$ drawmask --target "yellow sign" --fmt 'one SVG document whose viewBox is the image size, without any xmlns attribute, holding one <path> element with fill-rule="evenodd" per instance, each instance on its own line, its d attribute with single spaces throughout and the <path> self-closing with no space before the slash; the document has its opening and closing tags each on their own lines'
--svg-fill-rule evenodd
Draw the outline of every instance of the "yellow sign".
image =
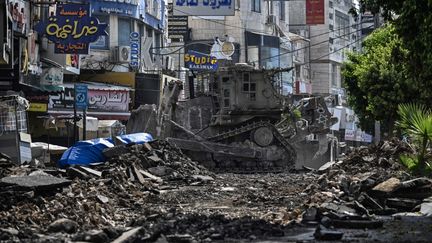
<svg viewBox="0 0 432 243">
<path fill-rule="evenodd" d="M 47 104 L 43 103 L 30 103 L 30 107 L 28 111 L 35 112 L 47 112 Z"/>
</svg>

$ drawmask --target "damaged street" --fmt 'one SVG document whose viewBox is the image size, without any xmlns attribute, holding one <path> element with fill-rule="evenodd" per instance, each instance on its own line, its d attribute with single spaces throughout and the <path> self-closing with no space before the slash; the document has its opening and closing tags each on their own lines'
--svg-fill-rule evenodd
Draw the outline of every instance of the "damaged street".
<svg viewBox="0 0 432 243">
<path fill-rule="evenodd" d="M 309 242 L 432 242 L 432 0 L 121 0 L 0 0 L 0 242 L 153 243 L 249 242 L 258 243 Z"/>
<path fill-rule="evenodd" d="M 53 242 L 63 241 L 112 242 L 250 242 L 325 241 L 329 240 L 350 241 L 377 241 L 381 242 L 406 241 L 426 242 L 432 237 L 430 229 L 432 209 L 432 180 L 424 178 L 412 178 L 394 159 L 407 148 L 401 141 L 385 142 L 373 148 L 359 147 L 339 162 L 313 170 L 296 173 L 252 174 L 213 173 L 185 156 L 181 151 L 165 142 L 157 141 L 139 145 L 126 146 L 124 154 L 110 158 L 109 162 L 89 168 L 74 166 L 67 169 L 39 169 L 28 167 L 14 167 L 3 155 L 1 162 L 1 212 L 0 239 L 8 241 Z"/>
</svg>

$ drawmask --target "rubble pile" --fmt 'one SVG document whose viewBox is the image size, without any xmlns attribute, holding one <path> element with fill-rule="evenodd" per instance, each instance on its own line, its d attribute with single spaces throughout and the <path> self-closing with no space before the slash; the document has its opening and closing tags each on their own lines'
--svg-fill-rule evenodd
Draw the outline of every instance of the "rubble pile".
<svg viewBox="0 0 432 243">
<path fill-rule="evenodd" d="M 163 179 L 168 180 L 186 180 L 196 178 L 197 175 L 208 175 L 213 174 L 204 167 L 183 154 L 181 150 L 162 140 L 158 140 L 148 143 L 129 146 L 120 146 L 108 149 L 104 152 L 105 156 L 109 158 L 109 162 L 105 166 L 109 168 L 120 169 L 126 169 L 126 173 L 131 181 L 135 181 L 136 180 L 143 184 L 147 184 L 141 179 L 150 179 L 157 182 Z M 111 173 L 113 169 L 109 172 Z"/>
<path fill-rule="evenodd" d="M 421 213 L 426 214 L 426 208 L 432 196 L 432 180 L 427 178 L 415 178 L 408 174 L 398 160 L 401 153 L 409 152 L 409 148 L 397 140 L 383 142 L 379 146 L 361 147 L 354 150 L 343 160 L 335 163 L 328 163 L 316 171 L 318 175 L 316 182 L 308 186 L 304 192 L 310 196 L 306 203 L 307 209 L 303 216 L 303 221 L 307 223 L 319 223 L 315 235 L 318 239 L 325 240 L 341 239 L 342 233 L 331 230 L 330 227 L 343 228 L 367 228 L 371 229 L 381 227 L 384 223 L 377 219 L 377 215 L 392 215 L 402 212 L 419 212 L 421 208 L 425 208 Z"/>
<path fill-rule="evenodd" d="M 211 242 L 217 240 L 223 240 L 244 239 L 248 240 L 263 239 L 270 237 L 279 237 L 284 236 L 284 231 L 290 226 L 285 226 L 278 224 L 273 224 L 261 219 L 255 219 L 251 217 L 232 218 L 219 214 L 206 215 L 200 214 L 187 214 L 172 212 L 167 212 L 166 215 L 162 215 L 154 214 L 144 220 L 133 222 L 132 226 L 137 227 L 141 227 L 145 229 L 145 233 L 138 236 L 141 241 L 152 241 L 162 237 L 167 239 L 170 242 Z"/>
<path fill-rule="evenodd" d="M 48 169 L 40 170 L 18 167 L 12 168 L 0 178 L 1 201 L 0 216 L 3 220 L 0 224 L 0 229 L 18 229 L 27 233 L 15 236 L 21 239 L 37 238 L 39 233 L 60 234 L 63 239 L 67 236 L 61 234 L 77 234 L 69 237 L 89 237 L 84 232 L 95 229 L 105 232 L 101 237 L 108 240 L 120 235 L 106 233 L 111 231 L 122 232 L 122 229 L 113 229 L 113 226 L 120 227 L 135 218 L 140 216 L 139 212 L 145 208 L 146 195 L 157 194 L 165 188 L 173 188 L 186 184 L 214 180 L 205 168 L 192 161 L 165 141 L 154 141 L 154 142 L 126 147 L 121 146 L 116 150 L 106 151 L 111 158 L 107 163 L 90 167 L 78 166 L 69 167 L 65 170 L 57 169 Z M 5 233 L 4 239 L 12 239 L 10 234 Z M 123 151 L 117 155 L 113 155 L 119 151 Z"/>
</svg>

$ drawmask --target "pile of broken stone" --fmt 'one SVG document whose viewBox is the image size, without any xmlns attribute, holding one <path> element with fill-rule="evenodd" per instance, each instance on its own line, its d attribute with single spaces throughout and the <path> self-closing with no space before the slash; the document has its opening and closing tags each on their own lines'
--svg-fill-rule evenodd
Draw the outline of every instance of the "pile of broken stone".
<svg viewBox="0 0 432 243">
<path fill-rule="evenodd" d="M 200 165 L 186 157 L 181 151 L 164 141 L 154 141 L 145 144 L 128 146 L 121 146 L 106 150 L 105 154 L 109 159 L 106 163 L 96 164 L 90 167 L 76 165 L 66 169 L 50 168 L 33 168 L 26 166 L 15 167 L 8 157 L 4 155 L 0 155 L 0 216 L 2 220 L 0 224 L 0 240 L 37 239 L 45 241 L 68 238 L 74 240 L 82 240 L 96 242 L 104 242 L 122 237 L 121 233 L 127 233 L 128 228 L 126 224 L 141 216 L 137 212 L 145 208 L 145 199 L 148 194 L 159 194 L 162 189 L 177 187 L 183 184 L 198 184 L 206 181 L 213 180 L 212 173 Z M 123 226 L 119 226 L 119 222 L 123 222 Z"/>
<path fill-rule="evenodd" d="M 241 217 L 229 219 L 221 214 L 216 214 L 208 210 L 190 213 L 181 210 L 181 206 L 169 205 L 153 208 L 149 208 L 149 200 L 153 198 L 155 202 L 163 203 L 160 199 L 167 191 L 174 190 L 182 186 L 211 185 L 218 177 L 186 156 L 177 148 L 164 141 L 157 140 L 146 144 L 114 147 L 104 151 L 107 162 L 88 167 L 82 166 L 75 166 L 65 169 L 51 168 L 37 169 L 29 167 L 15 167 L 7 156 L 0 155 L 0 240 L 32 240 L 56 242 L 60 239 L 76 241 L 105 242 L 109 241 L 124 242 L 133 239 L 150 242 L 189 242 L 195 240 L 224 240 L 229 238 L 253 240 L 255 236 L 263 240 L 268 236 L 283 236 L 285 231 L 293 225 L 280 224 L 263 219 Z M 302 215 L 297 221 L 304 225 L 312 225 L 316 228 L 315 237 L 320 240 L 342 239 L 343 234 L 338 228 L 380 228 L 383 224 L 382 215 L 397 217 L 402 211 L 419 215 L 431 215 L 432 201 L 432 181 L 428 178 L 416 178 L 405 171 L 398 161 L 400 153 L 411 152 L 407 145 L 397 140 L 383 142 L 377 146 L 357 148 L 338 162 L 328 163 L 319 169 L 302 175 L 308 177 L 316 178 L 315 183 L 298 183 L 305 189 L 299 198 L 307 198 L 303 205 L 304 213 L 299 212 L 294 214 L 293 218 Z M 196 194 L 192 194 L 187 196 L 193 199 Z M 268 185 L 266 181 L 256 182 Z"/>
<path fill-rule="evenodd" d="M 311 196 L 304 206 L 308 208 L 303 215 L 303 223 L 317 225 L 315 237 L 321 240 L 338 240 L 342 238 L 343 233 L 334 229 L 340 228 L 359 229 L 374 229 L 382 227 L 384 216 L 397 217 L 401 215 L 432 215 L 432 182 L 431 178 L 421 177 L 417 178 L 407 173 L 398 160 L 401 154 L 411 152 L 408 145 L 398 140 L 384 141 L 376 146 L 356 148 L 343 159 L 338 162 L 329 162 L 317 170 L 313 171 L 318 177 L 315 183 L 310 185 L 304 192 Z"/>
</svg>

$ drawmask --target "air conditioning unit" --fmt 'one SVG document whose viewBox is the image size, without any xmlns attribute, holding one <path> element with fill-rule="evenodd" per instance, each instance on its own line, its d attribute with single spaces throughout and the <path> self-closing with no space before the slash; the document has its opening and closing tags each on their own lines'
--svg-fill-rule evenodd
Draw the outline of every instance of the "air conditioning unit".
<svg viewBox="0 0 432 243">
<path fill-rule="evenodd" d="M 125 63 L 127 63 L 131 61 L 131 50 L 130 46 L 119 46 L 118 49 L 118 62 Z"/>
<path fill-rule="evenodd" d="M 168 56 L 166 56 L 164 62 L 165 60 L 165 69 L 168 70 L 174 70 L 174 61 L 172 57 Z"/>
<path fill-rule="evenodd" d="M 267 23 L 265 23 L 271 25 L 273 24 L 277 24 L 277 16 L 275 15 L 268 15 L 267 18 Z"/>
</svg>

